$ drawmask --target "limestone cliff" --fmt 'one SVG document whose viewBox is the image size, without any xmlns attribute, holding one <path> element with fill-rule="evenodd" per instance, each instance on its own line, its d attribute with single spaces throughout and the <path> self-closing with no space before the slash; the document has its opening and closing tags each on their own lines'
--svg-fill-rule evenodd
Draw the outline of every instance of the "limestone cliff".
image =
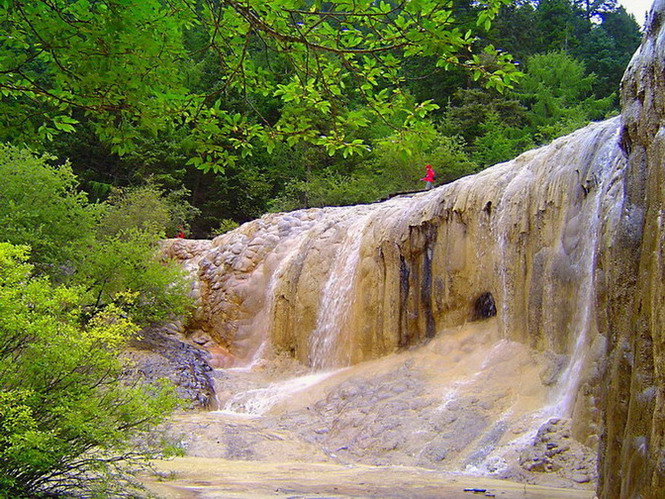
<svg viewBox="0 0 665 499">
<path fill-rule="evenodd" d="M 665 2 L 657 0 L 648 18 L 644 40 L 627 69 L 622 85 L 623 132 L 622 142 L 629 159 L 621 205 L 621 215 L 617 226 L 605 228 L 605 237 L 609 243 L 599 265 L 599 271 L 604 277 L 602 291 L 599 295 L 598 311 L 600 327 L 609 340 L 609 379 L 603 398 L 605 432 L 601 443 L 599 496 L 603 498 L 630 497 L 665 498 L 665 317 L 664 216 L 665 198 L 665 138 L 663 126 L 665 115 Z"/>
</svg>

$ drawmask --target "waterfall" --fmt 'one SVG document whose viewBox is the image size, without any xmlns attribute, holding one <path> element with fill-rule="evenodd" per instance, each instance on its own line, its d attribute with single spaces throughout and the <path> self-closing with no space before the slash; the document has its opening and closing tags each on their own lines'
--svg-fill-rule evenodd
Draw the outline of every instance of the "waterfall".
<svg viewBox="0 0 665 499">
<path fill-rule="evenodd" d="M 494 473 L 518 462 L 518 471 L 553 472 L 552 457 L 581 442 L 595 449 L 601 440 L 599 497 L 663 497 L 664 400 L 662 376 L 665 285 L 663 156 L 665 149 L 663 90 L 664 0 L 658 0 L 647 18 L 644 41 L 630 63 L 622 83 L 622 116 L 589 126 L 509 161 L 436 189 L 367 206 L 315 209 L 267 215 L 211 242 L 175 241 L 165 244 L 165 254 L 181 261 L 194 278 L 192 294 L 199 304 L 188 327 L 192 337 L 209 350 L 217 366 L 254 365 L 258 371 L 280 355 L 316 369 L 350 365 L 342 380 L 327 380 L 325 397 L 312 388 L 326 371 L 246 390 L 230 402 L 229 410 L 261 414 L 290 396 L 307 400 L 305 408 L 284 416 L 279 425 L 293 422 L 299 436 L 362 462 L 364 448 L 391 454 L 395 463 Z M 596 467 L 587 453 L 569 477 L 575 484 L 592 480 Z M 479 299 L 490 302 L 498 318 L 474 314 Z M 563 438 L 563 447 L 549 439 Z"/>
<path fill-rule="evenodd" d="M 442 330 L 475 321 L 474 305 L 479 296 L 494 296 L 499 317 L 498 339 L 521 342 L 538 352 L 549 352 L 560 366 L 551 372 L 550 409 L 542 414 L 566 416 L 574 414 L 580 386 L 590 382 L 587 366 L 594 363 L 588 353 L 598 334 L 594 323 L 595 275 L 601 222 L 617 214 L 615 198 L 621 193 L 616 185 L 626 162 L 618 144 L 620 117 L 590 126 L 510 161 L 430 191 L 397 197 L 383 203 L 350 207 L 303 210 L 284 214 L 270 214 L 214 241 L 209 251 L 201 250 L 197 276 L 203 295 L 201 329 L 210 331 L 235 359 L 220 365 L 252 365 L 266 355 L 285 354 L 317 370 L 342 367 L 390 354 L 432 339 Z"/>
<path fill-rule="evenodd" d="M 317 369 L 331 367 L 334 361 L 348 363 L 349 359 L 341 358 L 333 354 L 337 350 L 343 350 L 343 346 L 339 344 L 342 329 L 346 327 L 346 321 L 351 307 L 352 291 L 354 284 L 363 232 L 368 219 L 366 214 L 350 226 L 336 254 L 330 275 L 323 287 L 319 304 L 319 312 L 316 322 L 316 326 L 310 337 L 310 365 Z"/>
<path fill-rule="evenodd" d="M 256 376 L 262 383 L 238 383 L 238 390 L 229 396 L 230 370 L 221 379 L 220 417 L 267 417 L 281 407 L 297 407 L 297 400 L 313 400 L 306 410 L 318 407 L 317 417 L 331 418 L 328 424 L 364 408 L 370 399 L 379 401 L 403 390 L 397 383 L 404 369 L 392 366 L 379 384 L 352 380 L 366 375 L 360 366 L 384 358 L 388 366 L 419 345 L 422 352 L 414 364 L 425 370 L 417 375 L 441 379 L 429 389 L 440 390 L 439 400 L 422 401 L 422 412 L 415 421 L 400 413 L 393 417 L 401 432 L 412 426 L 427 440 L 411 454 L 433 466 L 440 452 L 447 452 L 446 469 L 471 473 L 504 473 L 521 460 L 522 453 L 555 418 L 566 418 L 559 432 L 572 428 L 584 443 L 594 446 L 593 429 L 600 423 L 592 405 L 602 381 L 598 368 L 600 336 L 595 319 L 599 254 L 605 251 L 604 228 L 618 218 L 625 158 L 619 146 L 620 117 L 585 128 L 510 161 L 433 190 L 396 197 L 384 203 L 273 214 L 247 224 L 196 252 L 201 305 L 198 326 L 226 347 L 223 365 L 245 366 L 240 375 Z M 265 371 L 271 360 L 286 357 L 311 369 L 308 374 L 286 370 L 280 379 Z M 474 309 L 479 297 L 492 297 L 498 318 L 478 316 Z M 350 435 L 318 437 L 342 449 Z M 309 421 L 309 412 L 292 416 L 299 424 Z M 319 402 L 319 383 L 332 388 Z M 336 369 L 348 366 L 343 377 L 330 376 Z M 379 393 L 360 394 L 368 387 L 379 386 Z M 346 378 L 353 388 L 334 388 Z M 594 466 L 582 463 L 587 477 Z M 301 428 L 318 435 L 319 427 Z M 402 399 L 394 407 L 409 407 Z M 378 412 L 391 414 L 391 405 Z"/>
<path fill-rule="evenodd" d="M 589 143 L 585 146 L 587 161 L 590 165 L 586 178 L 581 178 L 585 191 L 585 206 L 578 216 L 582 218 L 580 233 L 584 235 L 579 242 L 577 270 L 579 274 L 579 296 L 572 322 L 574 328 L 570 343 L 570 359 L 567 366 L 561 375 L 554 397 L 556 415 L 571 417 L 573 411 L 576 397 L 589 348 L 588 344 L 591 331 L 595 328 L 596 291 L 596 281 L 597 255 L 599 251 L 599 241 L 603 223 L 611 209 L 619 201 L 610 194 L 609 189 L 618 170 L 622 172 L 626 162 L 622 154 L 617 153 L 620 131 L 616 126 Z"/>
<path fill-rule="evenodd" d="M 593 298 L 593 269 L 598 222 L 606 208 L 605 178 L 623 159 L 617 143 L 618 118 L 589 127 L 509 162 L 433 190 L 372 205 L 273 214 L 246 225 L 214 242 L 209 256 L 200 257 L 198 276 L 206 293 L 201 327 L 248 362 L 256 359 L 256 352 L 267 339 L 276 351 L 285 351 L 316 368 L 342 366 L 383 355 L 430 338 L 439 329 L 471 321 L 474 300 L 483 293 L 495 294 L 503 337 L 571 356 L 586 343 L 585 332 L 589 327 L 589 303 Z"/>
</svg>

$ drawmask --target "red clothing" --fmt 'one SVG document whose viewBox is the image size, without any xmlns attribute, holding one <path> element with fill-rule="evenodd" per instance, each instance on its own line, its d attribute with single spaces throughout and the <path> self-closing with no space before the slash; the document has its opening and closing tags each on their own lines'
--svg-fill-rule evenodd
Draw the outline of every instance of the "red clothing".
<svg viewBox="0 0 665 499">
<path fill-rule="evenodd" d="M 179 230 L 176 237 L 179 238 L 185 238 L 186 236 L 183 230 Z"/>
<path fill-rule="evenodd" d="M 420 180 L 427 182 L 434 182 L 436 178 L 436 174 L 431 165 L 427 164 L 429 165 L 426 165 L 426 170 L 427 168 L 426 175 Z"/>
</svg>

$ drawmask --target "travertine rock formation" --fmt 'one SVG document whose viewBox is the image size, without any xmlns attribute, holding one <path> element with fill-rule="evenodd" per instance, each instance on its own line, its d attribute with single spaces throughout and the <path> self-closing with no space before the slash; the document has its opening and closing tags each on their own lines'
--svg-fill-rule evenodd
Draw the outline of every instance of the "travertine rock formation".
<svg viewBox="0 0 665 499">
<path fill-rule="evenodd" d="M 586 444 L 595 445 L 599 415 L 595 401 L 605 344 L 596 327 L 593 311 L 596 257 L 602 221 L 616 215 L 625 158 L 619 146 L 620 119 L 592 125 L 543 148 L 526 153 L 515 160 L 435 190 L 397 198 L 375 205 L 307 210 L 266 216 L 210 242 L 177 240 L 166 246 L 167 253 L 183 261 L 197 276 L 194 291 L 201 303 L 191 327 L 194 340 L 212 350 L 218 366 L 245 364 L 260 357 L 266 346 L 277 352 L 285 352 L 316 368 L 344 366 L 388 354 L 435 336 L 438 331 L 496 312 L 500 321 L 499 337 L 520 341 L 541 352 L 561 356 L 563 367 L 548 380 L 562 415 L 575 414 L 574 434 Z"/>
<path fill-rule="evenodd" d="M 598 302 L 599 325 L 609 340 L 609 381 L 603 399 L 605 432 L 601 447 L 599 497 L 604 498 L 632 497 L 665 498 L 665 283 L 665 226 L 665 139 L 663 126 L 665 115 L 665 2 L 657 0 L 650 13 L 643 42 L 629 65 L 622 83 L 623 145 L 629 159 L 619 221 L 613 228 L 610 223 L 604 232 L 609 245 L 598 267 L 603 283 Z"/>
</svg>

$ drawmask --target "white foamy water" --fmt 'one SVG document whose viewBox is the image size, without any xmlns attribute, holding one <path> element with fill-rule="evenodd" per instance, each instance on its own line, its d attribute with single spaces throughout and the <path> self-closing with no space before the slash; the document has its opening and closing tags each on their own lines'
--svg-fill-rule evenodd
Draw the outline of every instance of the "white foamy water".
<svg viewBox="0 0 665 499">
<path fill-rule="evenodd" d="M 608 137 L 590 137 L 590 143 L 581 149 L 593 157 L 588 160 L 593 162 L 586 180 L 581 180 L 588 184 L 589 192 L 585 201 L 585 205 L 579 215 L 581 219 L 580 256 L 578 261 L 579 281 L 578 303 L 574 313 L 573 328 L 571 339 L 571 357 L 560 378 L 552 398 L 553 402 L 552 414 L 556 416 L 568 417 L 572 416 L 584 366 L 589 350 L 589 337 L 591 329 L 595 327 L 594 316 L 596 292 L 595 283 L 595 275 L 598 247 L 602 220 L 606 210 L 603 203 L 615 204 L 615 201 L 608 197 L 607 186 L 620 159 L 616 152 L 616 145 L 619 139 L 619 130 L 617 129 Z M 603 144 L 598 142 L 604 140 Z"/>
<path fill-rule="evenodd" d="M 310 337 L 310 363 L 313 368 L 320 369 L 332 366 L 341 360 L 332 354 L 340 345 L 338 344 L 341 331 L 349 314 L 356 270 L 358 264 L 363 232 L 370 215 L 365 215 L 349 227 L 337 253 L 332 269 L 322 292 L 316 326 Z"/>
<path fill-rule="evenodd" d="M 326 379 L 339 371 L 338 369 L 333 371 L 327 371 L 293 378 L 271 383 L 264 387 L 245 391 L 235 394 L 224 404 L 223 408 L 212 413 L 232 415 L 238 415 L 252 417 L 258 417 L 264 415 L 275 405 L 288 399 Z"/>
<path fill-rule="evenodd" d="M 293 260 L 298 257 L 309 236 L 306 231 L 301 231 L 287 247 L 278 251 L 279 257 L 272 256 L 278 263 L 270 278 L 268 285 L 265 292 L 265 304 L 262 310 L 253 321 L 254 334 L 259 337 L 259 344 L 255 351 L 251 356 L 246 365 L 250 370 L 259 363 L 264 358 L 270 344 L 270 330 L 272 326 L 272 317 L 274 314 L 275 296 L 277 287 L 292 264 Z"/>
</svg>

